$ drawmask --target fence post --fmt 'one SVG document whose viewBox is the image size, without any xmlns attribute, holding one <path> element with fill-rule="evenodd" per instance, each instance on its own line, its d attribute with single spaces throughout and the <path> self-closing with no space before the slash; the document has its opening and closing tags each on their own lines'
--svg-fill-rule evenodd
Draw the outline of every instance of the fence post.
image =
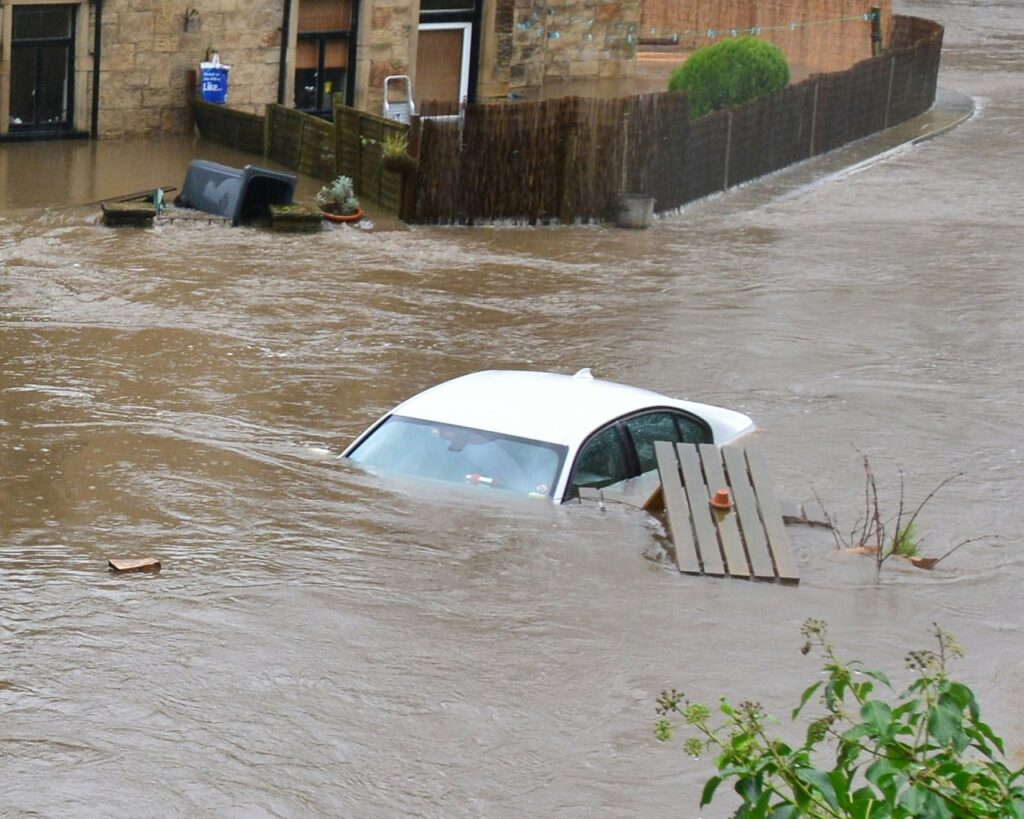
<svg viewBox="0 0 1024 819">
<path fill-rule="evenodd" d="M 270 155 L 272 128 L 272 119 L 274 112 L 273 105 L 267 105 L 265 108 L 263 142 L 263 159 L 268 159 Z"/>
<path fill-rule="evenodd" d="M 622 141 L 621 139 L 622 151 L 620 188 L 619 192 L 624 193 L 628 191 L 628 162 L 630 141 L 629 138 L 629 125 L 630 119 L 628 110 L 624 110 L 622 121 Z"/>
<path fill-rule="evenodd" d="M 571 182 L 574 169 L 574 159 L 576 155 L 577 146 L 578 110 L 574 104 L 572 111 L 571 120 L 568 121 L 563 135 L 560 174 L 559 207 L 558 216 L 560 224 L 564 225 L 571 224 L 574 220 L 574 216 L 570 192 L 572 188 Z"/>
<path fill-rule="evenodd" d="M 733 114 L 729 111 L 727 122 L 727 128 L 723 175 L 723 191 L 727 190 L 729 185 L 729 174 L 731 147 L 731 143 L 733 120 Z"/>
<path fill-rule="evenodd" d="M 811 157 L 814 155 L 814 147 L 816 131 L 818 100 L 820 81 L 816 79 L 815 83 L 811 122 L 810 134 L 809 151 L 808 156 Z"/>
<path fill-rule="evenodd" d="M 418 115 L 413 115 L 410 119 L 408 134 L 408 152 L 416 160 L 411 170 L 402 175 L 401 190 L 398 217 L 404 221 L 410 221 L 415 218 L 420 151 L 420 120 Z"/>
<path fill-rule="evenodd" d="M 883 131 L 889 127 L 890 112 L 894 80 L 895 60 L 895 56 L 893 56 L 890 61 L 890 72 L 889 76 L 887 97 L 883 127 Z"/>
</svg>

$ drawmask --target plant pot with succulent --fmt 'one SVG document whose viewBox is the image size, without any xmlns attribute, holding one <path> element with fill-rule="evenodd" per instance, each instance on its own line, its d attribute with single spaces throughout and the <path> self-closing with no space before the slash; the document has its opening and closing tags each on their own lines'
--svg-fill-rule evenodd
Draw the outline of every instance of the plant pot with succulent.
<svg viewBox="0 0 1024 819">
<path fill-rule="evenodd" d="M 316 196 L 316 200 L 322 211 L 325 219 L 334 222 L 355 222 L 362 218 L 364 211 L 360 206 L 358 198 L 354 194 L 353 182 L 351 178 L 343 175 L 338 177 L 329 185 L 323 186 Z"/>
<path fill-rule="evenodd" d="M 381 161 L 384 168 L 391 171 L 404 174 L 414 169 L 417 160 L 408 153 L 408 135 L 404 132 L 393 132 L 386 135 L 382 143 Z"/>
</svg>

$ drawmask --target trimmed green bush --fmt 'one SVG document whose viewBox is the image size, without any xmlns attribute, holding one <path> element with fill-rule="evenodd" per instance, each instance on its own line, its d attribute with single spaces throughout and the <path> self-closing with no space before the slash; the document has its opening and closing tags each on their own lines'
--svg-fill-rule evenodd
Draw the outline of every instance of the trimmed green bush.
<svg viewBox="0 0 1024 819">
<path fill-rule="evenodd" d="M 668 87 L 670 91 L 683 91 L 689 96 L 689 112 L 692 119 L 702 116 L 710 111 L 737 104 L 780 90 L 788 85 L 790 78 L 789 66 L 782 52 L 777 46 L 754 37 L 728 39 L 696 51 L 670 75 Z"/>
</svg>

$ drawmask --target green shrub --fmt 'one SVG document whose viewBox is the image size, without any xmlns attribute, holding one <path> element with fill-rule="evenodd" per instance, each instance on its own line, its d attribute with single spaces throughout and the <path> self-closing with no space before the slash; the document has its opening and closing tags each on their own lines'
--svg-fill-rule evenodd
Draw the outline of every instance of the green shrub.
<svg viewBox="0 0 1024 819">
<path fill-rule="evenodd" d="M 710 111 L 741 103 L 782 89 L 789 83 L 790 73 L 788 64 L 780 49 L 772 44 L 754 37 L 743 37 L 725 40 L 694 52 L 685 63 L 670 75 L 668 87 L 670 91 L 684 91 L 689 97 L 691 119 L 702 116 Z"/>
<path fill-rule="evenodd" d="M 865 668 L 857 661 L 841 661 L 826 637 L 825 623 L 811 619 L 803 625 L 804 654 L 816 646 L 823 654 L 825 676 L 805 690 L 791 716 L 795 720 L 817 694 L 825 712 L 807 726 L 805 741 L 795 747 L 770 734 L 772 721 L 756 702 L 731 706 L 723 698 L 717 720 L 708 706 L 687 702 L 679 691 L 661 692 L 655 734 L 660 741 L 670 740 L 676 727 L 670 717 L 681 717 L 694 734 L 685 743 L 686 752 L 697 757 L 710 750 L 719 773 L 705 782 L 700 807 L 711 803 L 720 784 L 730 782 L 743 803 L 734 815 L 743 819 L 952 819 L 961 817 L 1024 818 L 1024 768 L 1010 769 L 1004 760 L 1004 741 L 980 718 L 980 707 L 971 689 L 948 676 L 947 662 L 963 653 L 952 636 L 935 625 L 936 649 L 908 652 L 907 664 L 917 677 L 904 692 L 897 691 L 884 673 Z"/>
</svg>

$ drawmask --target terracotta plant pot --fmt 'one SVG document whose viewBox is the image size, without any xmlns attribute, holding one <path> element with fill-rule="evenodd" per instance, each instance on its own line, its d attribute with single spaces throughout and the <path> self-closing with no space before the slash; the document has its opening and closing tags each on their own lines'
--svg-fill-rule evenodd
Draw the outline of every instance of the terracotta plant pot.
<svg viewBox="0 0 1024 819">
<path fill-rule="evenodd" d="M 357 222 L 364 216 L 364 209 L 358 208 L 353 214 L 338 214 L 329 206 L 321 207 L 323 218 L 330 222 L 339 223 L 352 223 Z"/>
</svg>

